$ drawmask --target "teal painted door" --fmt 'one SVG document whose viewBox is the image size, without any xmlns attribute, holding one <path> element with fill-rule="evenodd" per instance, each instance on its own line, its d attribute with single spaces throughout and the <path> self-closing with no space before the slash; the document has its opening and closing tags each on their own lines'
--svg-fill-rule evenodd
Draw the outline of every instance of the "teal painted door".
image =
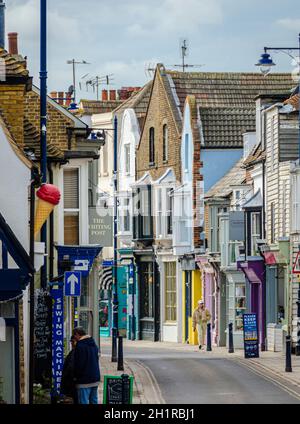
<svg viewBox="0 0 300 424">
<path fill-rule="evenodd" d="M 125 266 L 121 266 L 117 268 L 118 288 L 118 300 L 119 304 L 118 315 L 119 319 L 118 323 L 119 329 L 119 334 L 124 337 L 126 337 L 127 331 L 127 267 Z"/>
</svg>

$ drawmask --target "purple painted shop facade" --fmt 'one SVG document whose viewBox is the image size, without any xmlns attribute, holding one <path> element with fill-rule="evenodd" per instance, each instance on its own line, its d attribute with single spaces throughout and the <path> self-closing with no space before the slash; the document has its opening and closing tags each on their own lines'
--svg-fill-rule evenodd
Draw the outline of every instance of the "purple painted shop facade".
<svg viewBox="0 0 300 424">
<path fill-rule="evenodd" d="M 249 297 L 248 302 L 249 308 L 249 312 L 257 314 L 257 320 L 259 328 L 259 339 L 261 347 L 261 350 L 265 350 L 266 326 L 266 307 L 265 309 L 266 301 L 265 296 L 266 284 L 265 277 L 266 279 L 265 265 L 264 258 L 255 256 L 257 257 L 248 257 L 246 261 L 238 261 L 238 269 L 244 272 L 246 279 L 249 284 Z"/>
<path fill-rule="evenodd" d="M 197 265 L 201 271 L 202 277 L 202 286 L 203 300 L 206 308 L 210 311 L 212 318 L 211 317 L 212 331 L 212 342 L 215 346 L 219 344 L 219 304 L 218 275 L 211 263 L 209 262 L 207 257 L 203 256 L 197 256 L 196 261 Z"/>
</svg>

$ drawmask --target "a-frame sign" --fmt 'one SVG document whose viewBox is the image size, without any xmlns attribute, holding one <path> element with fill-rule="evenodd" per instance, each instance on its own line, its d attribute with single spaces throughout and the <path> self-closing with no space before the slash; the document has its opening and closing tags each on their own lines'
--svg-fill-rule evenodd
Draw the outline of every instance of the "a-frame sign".
<svg viewBox="0 0 300 424">
<path fill-rule="evenodd" d="M 298 251 L 297 254 L 296 259 L 294 263 L 292 272 L 295 274 L 300 274 L 300 251 Z"/>
</svg>

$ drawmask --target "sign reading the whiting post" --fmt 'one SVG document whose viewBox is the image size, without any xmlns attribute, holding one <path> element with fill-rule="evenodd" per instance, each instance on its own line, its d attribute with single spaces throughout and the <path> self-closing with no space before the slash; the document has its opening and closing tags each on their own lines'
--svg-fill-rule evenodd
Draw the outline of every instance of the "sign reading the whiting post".
<svg viewBox="0 0 300 424">
<path fill-rule="evenodd" d="M 99 207 L 89 207 L 89 244 L 96 244 L 100 245 L 104 247 L 113 247 L 113 217 L 112 208 L 101 208 L 99 211 Z"/>
</svg>

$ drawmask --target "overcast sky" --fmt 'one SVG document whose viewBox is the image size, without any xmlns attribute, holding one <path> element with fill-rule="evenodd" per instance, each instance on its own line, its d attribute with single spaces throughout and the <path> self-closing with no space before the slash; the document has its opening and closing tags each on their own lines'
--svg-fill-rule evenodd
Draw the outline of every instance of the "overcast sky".
<svg viewBox="0 0 300 424">
<path fill-rule="evenodd" d="M 144 70 L 160 61 L 169 67 L 180 62 L 180 39 L 187 38 L 189 43 L 189 55 L 186 61 L 191 64 L 205 64 L 198 70 L 209 71 L 257 71 L 254 66 L 263 50 L 263 46 L 297 46 L 300 29 L 300 0 L 131 0 L 48 0 L 48 91 L 66 91 L 72 82 L 72 66 L 66 64 L 67 59 L 85 60 L 92 64 L 78 66 L 77 71 L 78 80 L 88 72 L 90 76 L 114 74 L 114 84 L 110 88 L 117 89 L 123 86 L 142 86 L 149 78 Z M 21 54 L 28 56 L 28 65 L 35 84 L 39 86 L 39 0 L 6 0 L 6 32 L 19 32 L 19 49 Z M 278 64 L 276 71 L 292 71 L 291 59 L 283 54 L 274 54 L 273 59 Z M 97 98 L 91 89 L 87 92 L 85 87 L 78 94 L 78 98 Z"/>
</svg>

